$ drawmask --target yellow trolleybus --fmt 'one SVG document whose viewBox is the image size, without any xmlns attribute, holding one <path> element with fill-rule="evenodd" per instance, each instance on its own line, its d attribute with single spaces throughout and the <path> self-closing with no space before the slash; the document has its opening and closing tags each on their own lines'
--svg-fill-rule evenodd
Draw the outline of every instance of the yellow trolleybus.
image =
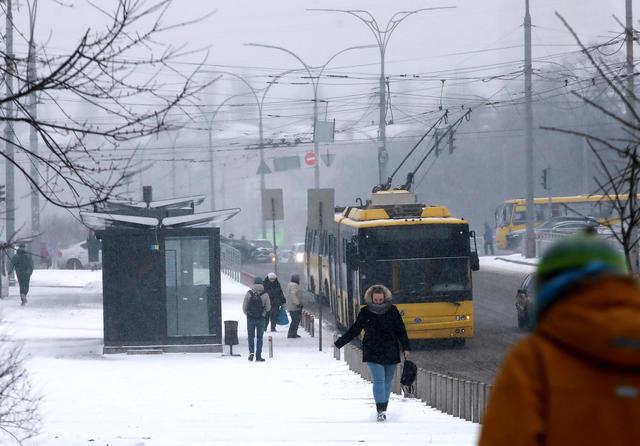
<svg viewBox="0 0 640 446">
<path fill-rule="evenodd" d="M 473 336 L 472 271 L 480 269 L 474 235 L 465 220 L 452 217 L 446 207 L 417 204 L 415 194 L 407 191 L 394 190 L 373 193 L 365 205 L 345 208 L 335 215 L 335 226 L 329 230 L 306 230 L 306 270 L 308 287 L 319 299 L 327 299 L 339 326 L 344 329 L 353 323 L 360 307 L 364 305 L 363 296 L 365 289 L 379 282 L 392 290 L 394 301 L 401 313 L 411 339 L 453 339 L 455 344 L 462 345 L 466 339 Z"/>
<path fill-rule="evenodd" d="M 591 217 L 601 223 L 610 222 L 615 220 L 613 201 L 615 197 L 604 195 L 580 195 L 576 196 L 552 197 L 542 197 L 534 198 L 534 222 L 536 226 L 551 217 L 573 216 L 580 217 Z M 496 228 L 495 241 L 498 248 L 503 249 L 514 249 L 516 246 L 510 246 L 508 235 L 513 232 L 524 229 L 526 225 L 526 199 L 521 198 L 508 200 L 498 206 L 495 211 L 495 218 Z M 619 197 L 626 199 L 626 194 Z"/>
</svg>

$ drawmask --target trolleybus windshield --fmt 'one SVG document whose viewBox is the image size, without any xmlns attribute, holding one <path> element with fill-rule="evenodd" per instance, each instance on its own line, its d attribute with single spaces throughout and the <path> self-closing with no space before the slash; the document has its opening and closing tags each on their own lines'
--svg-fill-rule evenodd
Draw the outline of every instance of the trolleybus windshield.
<svg viewBox="0 0 640 446">
<path fill-rule="evenodd" d="M 443 301 L 457 301 L 469 299 L 471 287 L 469 273 L 469 257 L 451 257 L 449 258 L 424 258 L 381 260 L 365 263 L 361 269 L 363 282 L 365 288 L 376 283 L 382 283 L 392 291 L 394 303 L 409 303 Z"/>
<path fill-rule="evenodd" d="M 394 293 L 394 302 L 399 303 L 467 300 L 471 298 L 470 269 L 469 257 L 470 250 L 468 226 L 463 224 L 424 224 L 389 227 L 367 228 L 360 233 L 359 248 L 361 259 L 360 269 L 363 289 L 376 283 L 384 284 Z"/>
</svg>

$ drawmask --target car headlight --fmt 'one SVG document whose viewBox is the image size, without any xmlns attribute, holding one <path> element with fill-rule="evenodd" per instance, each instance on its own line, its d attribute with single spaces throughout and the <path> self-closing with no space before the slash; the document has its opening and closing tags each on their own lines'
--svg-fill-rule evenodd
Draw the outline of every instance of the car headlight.
<svg viewBox="0 0 640 446">
<path fill-rule="evenodd" d="M 299 263 L 305 262 L 304 261 L 304 253 L 296 253 L 295 256 L 295 261 Z"/>
</svg>

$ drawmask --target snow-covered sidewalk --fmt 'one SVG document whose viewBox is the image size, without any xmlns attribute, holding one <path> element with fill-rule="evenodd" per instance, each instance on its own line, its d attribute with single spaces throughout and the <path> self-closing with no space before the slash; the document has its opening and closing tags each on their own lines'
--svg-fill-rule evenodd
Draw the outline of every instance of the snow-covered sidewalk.
<svg viewBox="0 0 640 446">
<path fill-rule="evenodd" d="M 333 444 L 472 445 L 476 443 L 480 426 L 442 414 L 415 400 L 393 396 L 389 406 L 389 417 L 386 423 L 376 423 L 370 384 L 351 372 L 343 361 L 337 361 L 332 357 L 331 333 L 325 330 L 325 351 L 319 353 L 317 340 L 300 329 L 301 339 L 287 339 L 284 328 L 273 334 L 274 357 L 269 359 L 266 341 L 264 351 L 265 363 L 248 362 L 245 320 L 240 309 L 246 287 L 228 279 L 223 278 L 223 320 L 239 320 L 240 345 L 233 348 L 240 357 L 201 353 L 150 355 L 102 355 L 102 313 L 99 272 L 35 271 L 27 308 L 18 306 L 17 290 L 12 288 L 11 297 L 0 302 L 3 330 L 23 343 L 28 359 L 26 363 L 35 387 L 43 397 L 42 407 L 43 425 L 42 434 L 26 444 L 53 446 L 94 445 L 98 446 L 197 445 L 312 445 Z M 8 438 L 0 437 L 0 444 L 10 444 Z"/>
</svg>

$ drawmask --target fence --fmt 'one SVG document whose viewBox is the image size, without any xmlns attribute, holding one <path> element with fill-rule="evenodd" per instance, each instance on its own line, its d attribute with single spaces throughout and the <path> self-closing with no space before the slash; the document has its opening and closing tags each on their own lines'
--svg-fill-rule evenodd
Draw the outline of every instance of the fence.
<svg viewBox="0 0 640 446">
<path fill-rule="evenodd" d="M 427 405 L 450 415 L 476 423 L 480 423 L 485 412 L 489 394 L 492 386 L 481 382 L 466 380 L 426 370 L 419 368 L 415 385 L 415 393 L 406 396 L 421 399 Z M 343 347 L 344 359 L 351 370 L 361 375 L 364 379 L 371 381 L 369 369 L 362 361 L 362 351 L 354 346 L 350 344 Z M 397 371 L 391 391 L 397 394 L 402 394 L 400 382 L 400 370 Z M 340 360 L 340 350 L 335 349 L 334 357 Z"/>
<path fill-rule="evenodd" d="M 241 281 L 241 255 L 240 251 L 224 243 L 220 243 L 221 266 L 221 270 L 227 275 L 233 279 L 237 281 Z"/>
</svg>

